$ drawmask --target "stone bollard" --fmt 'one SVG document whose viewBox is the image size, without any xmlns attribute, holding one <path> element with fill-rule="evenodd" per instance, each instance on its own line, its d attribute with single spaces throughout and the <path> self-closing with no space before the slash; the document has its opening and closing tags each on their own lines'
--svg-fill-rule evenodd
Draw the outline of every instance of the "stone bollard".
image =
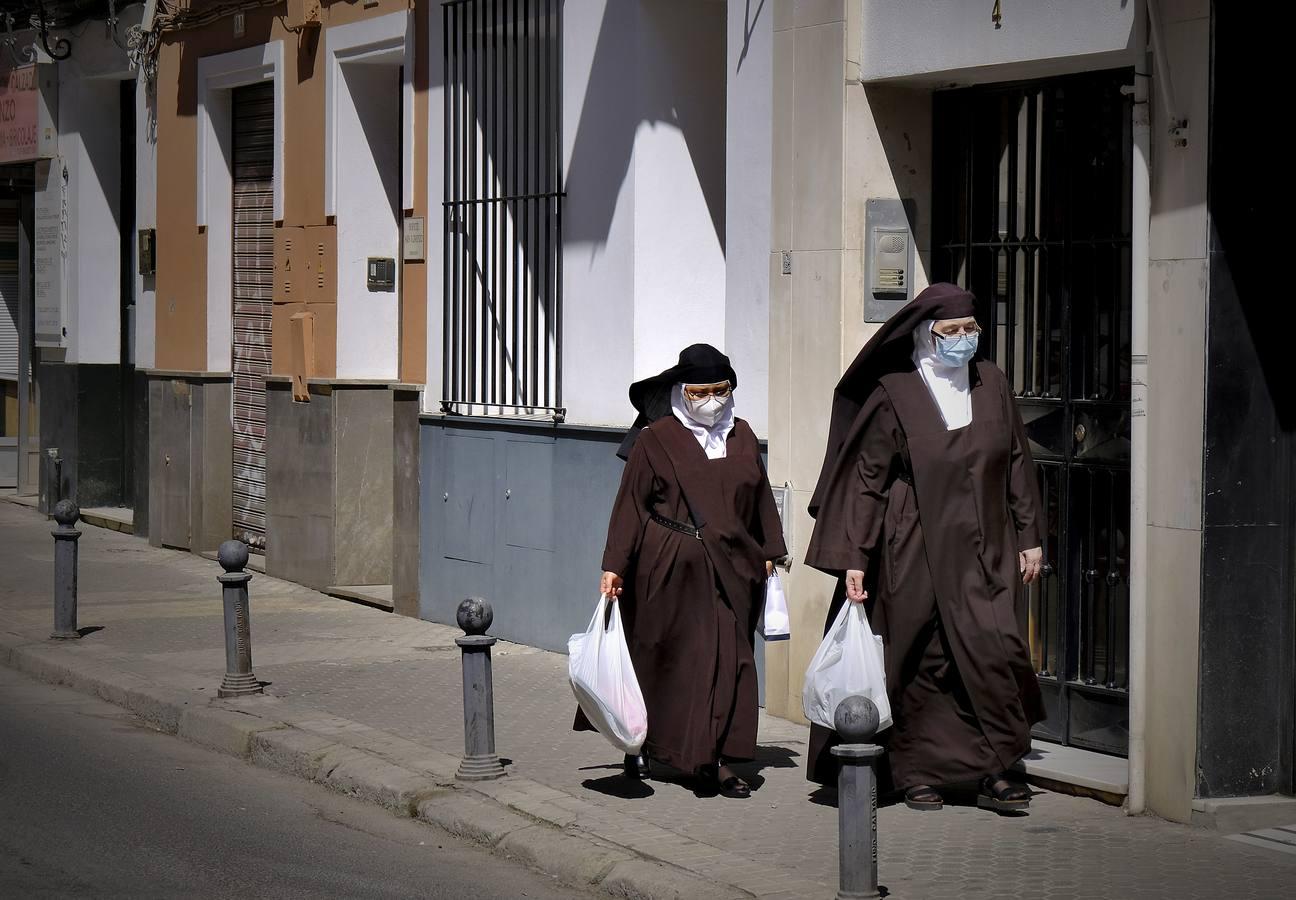
<svg viewBox="0 0 1296 900">
<path fill-rule="evenodd" d="M 54 505 L 52 514 L 58 525 L 51 532 L 55 540 L 54 575 L 54 628 L 50 638 L 59 639 L 79 639 L 81 635 L 78 628 L 78 542 L 81 532 L 74 527 L 79 517 L 79 508 L 70 500 L 60 500 Z"/>
<path fill-rule="evenodd" d="M 236 540 L 222 542 L 218 550 L 218 560 L 225 572 L 217 577 L 222 586 L 227 671 L 217 692 L 222 699 L 263 693 L 263 689 L 252 671 L 251 656 L 248 584 L 252 576 L 244 570 L 249 558 L 248 545 Z"/>
<path fill-rule="evenodd" d="M 462 650 L 465 754 L 456 774 L 457 779 L 467 781 L 484 781 L 501 777 L 506 773 L 496 753 L 494 728 L 493 685 L 490 648 L 496 643 L 496 638 L 485 635 L 493 621 L 493 611 L 486 599 L 468 598 L 459 605 L 455 619 L 466 635 L 455 640 Z"/>
<path fill-rule="evenodd" d="M 879 897 L 877 854 L 877 793 L 875 764 L 883 749 L 869 742 L 876 734 L 879 723 L 879 711 L 869 698 L 857 695 L 841 700 L 834 714 L 834 725 L 843 743 L 833 747 L 831 752 L 840 762 L 838 786 L 839 832 L 839 888 L 835 900 L 859 900 Z"/>
</svg>

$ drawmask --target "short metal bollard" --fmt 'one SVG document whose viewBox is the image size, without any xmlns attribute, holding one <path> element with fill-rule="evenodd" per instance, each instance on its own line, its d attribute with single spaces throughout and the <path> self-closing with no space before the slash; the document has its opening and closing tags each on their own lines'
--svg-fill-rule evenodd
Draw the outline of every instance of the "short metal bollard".
<svg viewBox="0 0 1296 900">
<path fill-rule="evenodd" d="M 79 507 L 70 500 L 60 500 L 53 507 L 53 516 L 58 524 L 51 532 L 55 540 L 54 575 L 54 628 L 50 638 L 59 639 L 78 639 L 82 636 L 78 628 L 78 542 L 81 532 L 74 527 L 79 517 Z"/>
<path fill-rule="evenodd" d="M 252 576 L 244 570 L 250 557 L 247 545 L 237 540 L 230 540 L 222 543 L 218 550 L 218 560 L 225 572 L 217 577 L 222 585 L 226 658 L 227 670 L 217 692 L 219 697 L 229 698 L 263 693 L 263 688 L 252 672 L 251 656 L 248 584 Z"/>
<path fill-rule="evenodd" d="M 877 842 L 877 792 L 875 764 L 883 749 L 869 742 L 878 731 L 879 715 L 877 708 L 869 698 L 857 695 L 841 700 L 834 714 L 834 725 L 843 743 L 832 748 L 832 753 L 841 763 L 838 782 L 839 834 L 839 888 L 835 900 L 857 900 L 882 897 L 878 889 Z"/>
<path fill-rule="evenodd" d="M 468 598 L 459 605 L 456 616 L 457 623 L 466 634 L 455 641 L 462 650 L 465 754 L 456 774 L 457 780 L 480 781 L 496 779 L 506 774 L 497 754 L 495 745 L 491 648 L 498 640 L 485 634 L 493 622 L 493 612 L 489 602 L 480 598 Z"/>
</svg>

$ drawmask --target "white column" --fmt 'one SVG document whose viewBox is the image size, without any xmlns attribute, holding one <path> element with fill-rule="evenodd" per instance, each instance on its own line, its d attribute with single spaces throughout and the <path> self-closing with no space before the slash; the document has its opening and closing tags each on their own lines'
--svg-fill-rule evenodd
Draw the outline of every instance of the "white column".
<svg viewBox="0 0 1296 900">
<path fill-rule="evenodd" d="M 733 2 L 728 4 L 726 131 L 726 289 L 725 346 L 740 374 L 740 411 L 760 437 L 769 436 L 770 253 L 772 249 L 773 123 L 773 6 Z"/>
<path fill-rule="evenodd" d="M 87 78 L 73 64 L 60 64 L 59 111 L 59 152 L 68 172 L 67 322 L 68 332 L 66 362 L 85 364 L 121 363 L 120 233 L 115 213 L 120 189 L 120 118 L 119 81 Z"/>
</svg>

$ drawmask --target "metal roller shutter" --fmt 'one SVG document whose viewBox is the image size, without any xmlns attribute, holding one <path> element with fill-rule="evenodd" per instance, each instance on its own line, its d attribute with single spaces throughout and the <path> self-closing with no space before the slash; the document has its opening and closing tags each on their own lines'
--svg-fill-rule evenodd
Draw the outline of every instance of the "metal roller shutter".
<svg viewBox="0 0 1296 900">
<path fill-rule="evenodd" d="M 233 536 L 263 553 L 266 545 L 266 377 L 271 373 L 271 329 L 273 261 L 273 141 L 274 100 L 271 83 L 234 90 L 233 104 L 234 132 L 233 211 L 234 215 L 233 304 Z"/>
<path fill-rule="evenodd" d="M 17 378 L 19 363 L 19 327 L 18 224 L 18 210 L 16 201 L 0 201 L 0 379 Z"/>
</svg>

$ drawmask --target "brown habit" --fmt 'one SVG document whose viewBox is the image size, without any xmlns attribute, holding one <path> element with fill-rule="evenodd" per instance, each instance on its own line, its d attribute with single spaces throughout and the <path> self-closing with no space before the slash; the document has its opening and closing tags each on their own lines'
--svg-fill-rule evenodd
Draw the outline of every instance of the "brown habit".
<svg viewBox="0 0 1296 900">
<path fill-rule="evenodd" d="M 895 725 L 882 735 L 895 788 L 965 782 L 1009 768 L 1030 749 L 1030 725 L 1044 717 L 1037 681 L 1016 621 L 1014 598 L 1019 578 L 1018 551 L 1038 546 L 1036 473 L 1007 379 L 992 362 L 973 360 L 969 374 L 973 413 L 970 425 L 948 432 L 934 400 L 913 364 L 893 354 L 873 376 L 855 383 L 861 402 L 851 407 L 849 426 L 838 430 L 816 492 L 816 527 L 806 559 L 810 565 L 838 575 L 849 569 L 864 570 L 871 625 L 884 641 L 888 691 Z M 971 297 L 951 285 L 935 285 L 936 297 L 920 296 L 889 332 L 898 345 L 922 319 L 970 316 Z M 809 750 L 810 779 L 827 783 L 835 778 L 830 731 L 813 726 Z M 830 624 L 846 598 L 840 581 L 827 617 Z"/>
<path fill-rule="evenodd" d="M 729 433 L 725 458 L 709 459 L 692 433 L 671 416 L 644 428 L 631 450 L 611 517 L 602 568 L 626 579 L 620 605 L 632 660 L 648 709 L 647 755 L 688 773 L 721 757 L 740 760 L 754 757 L 757 722 L 757 686 L 753 650 L 754 630 L 763 605 L 766 560 L 785 555 L 779 518 L 753 431 L 740 419 Z M 652 521 L 651 512 L 678 523 L 690 523 L 689 503 L 702 526 L 702 541 Z M 578 711 L 576 728 L 590 727 Z"/>
</svg>

